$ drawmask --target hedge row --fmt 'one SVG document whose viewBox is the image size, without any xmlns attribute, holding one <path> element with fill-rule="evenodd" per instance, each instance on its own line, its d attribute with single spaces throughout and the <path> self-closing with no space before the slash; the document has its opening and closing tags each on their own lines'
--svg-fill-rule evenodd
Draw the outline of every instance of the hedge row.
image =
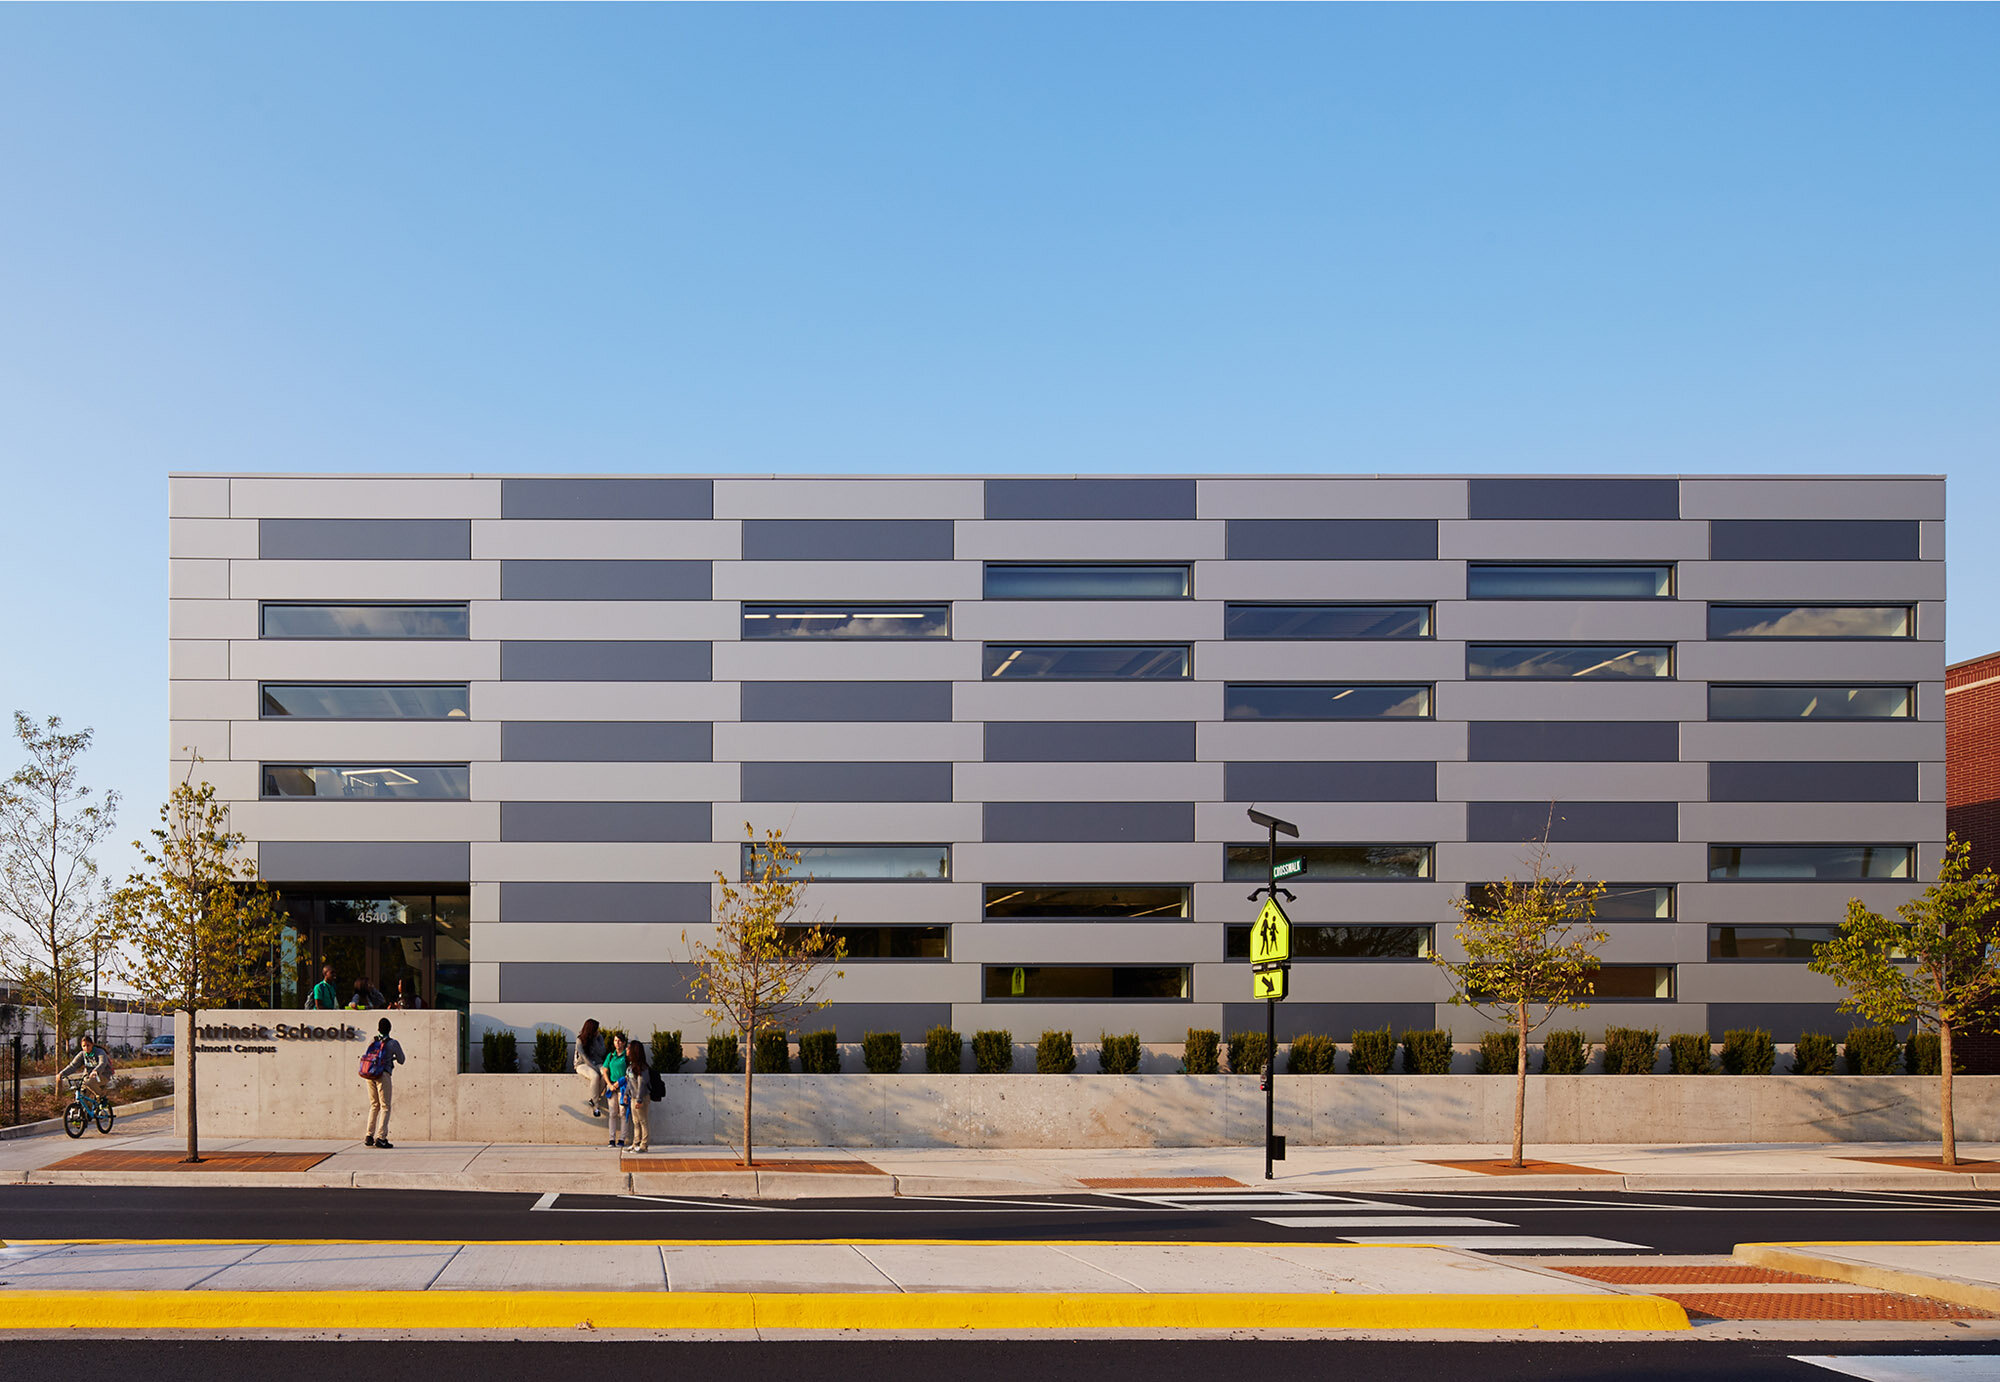
<svg viewBox="0 0 2000 1382">
<path fill-rule="evenodd" d="M 1904 1042 L 1891 1027 L 1852 1028 L 1841 1043 L 1825 1033 L 1800 1034 L 1786 1073 L 1805 1075 L 1871 1075 L 1940 1073 L 1939 1037 L 1919 1032 Z M 1386 1028 L 1350 1032 L 1344 1070 L 1355 1074 L 1449 1074 L 1454 1060 L 1453 1034 L 1447 1029 L 1408 1029 L 1399 1036 Z M 1674 1034 L 1667 1039 L 1668 1069 L 1674 1074 L 1768 1075 L 1774 1072 L 1778 1053 L 1768 1030 L 1738 1029 L 1725 1032 L 1719 1053 L 1707 1032 Z M 1183 1074 L 1261 1073 L 1272 1056 L 1265 1033 L 1189 1029 L 1183 1049 Z M 751 1055 L 756 1073 L 789 1073 L 794 1039 L 802 1074 L 839 1073 L 841 1050 L 832 1028 L 792 1037 L 775 1029 L 758 1032 Z M 1647 1074 L 1659 1063 L 1660 1033 L 1655 1029 L 1607 1028 L 1602 1049 L 1605 1074 Z M 1544 1039 L 1539 1063 L 1530 1057 L 1529 1070 L 1543 1074 L 1581 1074 L 1597 1049 L 1578 1031 L 1550 1031 Z M 1299 1034 L 1287 1047 L 1284 1070 L 1291 1074 L 1333 1074 L 1342 1069 L 1339 1044 L 1327 1035 Z M 925 1070 L 936 1075 L 962 1073 L 967 1043 L 956 1030 L 939 1025 L 924 1036 Z M 976 1073 L 1009 1073 L 1014 1066 L 1014 1038 L 1006 1029 L 975 1032 L 969 1044 Z M 1481 1037 L 1474 1073 L 1503 1075 L 1516 1073 L 1519 1051 L 1517 1032 L 1488 1032 Z M 1142 1053 L 1138 1035 L 1100 1033 L 1096 1069 L 1107 1074 L 1137 1073 Z M 1071 1032 L 1046 1030 L 1035 1046 L 1036 1073 L 1074 1074 L 1078 1064 Z M 866 1033 L 861 1043 L 863 1066 L 872 1074 L 900 1073 L 905 1047 L 899 1032 Z M 515 1033 L 499 1029 L 482 1034 L 482 1066 L 488 1073 L 519 1070 Z M 568 1044 L 560 1030 L 543 1026 L 535 1031 L 534 1068 L 548 1074 L 568 1069 Z M 711 1032 L 704 1066 L 709 1073 L 741 1073 L 742 1055 L 736 1034 Z M 678 1074 L 685 1066 L 680 1031 L 654 1031 L 649 1048 L 655 1070 Z"/>
</svg>

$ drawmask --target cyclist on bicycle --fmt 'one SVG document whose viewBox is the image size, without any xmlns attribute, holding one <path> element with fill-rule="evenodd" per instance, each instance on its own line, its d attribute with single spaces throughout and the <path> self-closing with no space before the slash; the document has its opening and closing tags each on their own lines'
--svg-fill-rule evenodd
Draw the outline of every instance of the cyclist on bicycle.
<svg viewBox="0 0 2000 1382">
<path fill-rule="evenodd" d="M 58 1074 L 59 1079 L 72 1076 L 74 1072 L 81 1072 L 75 1082 L 78 1086 L 88 1086 L 95 1096 L 102 1098 L 108 1096 L 108 1083 L 113 1067 L 109 1053 L 97 1046 L 92 1035 L 87 1032 L 81 1036 L 78 1053 Z"/>
</svg>

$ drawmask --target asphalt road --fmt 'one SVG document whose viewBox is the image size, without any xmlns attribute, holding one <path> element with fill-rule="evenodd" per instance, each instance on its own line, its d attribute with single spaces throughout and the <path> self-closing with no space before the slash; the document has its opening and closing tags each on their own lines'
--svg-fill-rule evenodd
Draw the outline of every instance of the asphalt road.
<svg viewBox="0 0 2000 1382">
<path fill-rule="evenodd" d="M 1037 1382 L 1041 1379 L 1087 1378 L 1091 1382 L 1157 1382 L 1165 1376 L 1210 1382 L 1314 1382 L 1353 1375 L 1384 1379 L 1476 1376 L 1480 1382 L 1711 1379 L 1733 1382 L 1834 1382 L 1845 1374 L 1791 1359 L 1799 1354 L 1905 1359 L 1901 1376 L 1963 1379 L 2000 1375 L 2000 1347 L 1969 1343 L 1828 1345 L 1791 1342 L 1462 1342 L 1126 1340 L 774 1341 L 731 1343 L 590 1340 L 551 1342 L 100 1340 L 0 1340 L 0 1372 L 11 1377 L 63 1377 L 83 1368 L 95 1376 L 142 1377 L 149 1382 L 322 1382 L 435 1382 L 440 1377 L 477 1376 L 484 1382 L 541 1382 L 582 1365 L 608 1376 L 699 1378 L 703 1382 L 842 1382 L 851 1377 L 947 1376 L 954 1382 Z M 1976 1355 L 1970 1369 L 1921 1371 L 1925 1357 Z"/>
<path fill-rule="evenodd" d="M 1178 1194 L 1087 1194 L 999 1201 L 919 1199 L 760 1202 L 598 1196 L 275 1188 L 127 1187 L 0 1186 L 0 1238 L 28 1239 L 224 1237 L 497 1240 L 926 1238 L 930 1239 L 1327 1242 L 1397 1240 L 1439 1242 L 1493 1252 L 1727 1254 L 1737 1243 L 1779 1240 L 2000 1240 L 2000 1193 L 1978 1191 L 1813 1193 L 1472 1192 L 1457 1194 L 1352 1194 L 1246 1191 Z"/>
</svg>

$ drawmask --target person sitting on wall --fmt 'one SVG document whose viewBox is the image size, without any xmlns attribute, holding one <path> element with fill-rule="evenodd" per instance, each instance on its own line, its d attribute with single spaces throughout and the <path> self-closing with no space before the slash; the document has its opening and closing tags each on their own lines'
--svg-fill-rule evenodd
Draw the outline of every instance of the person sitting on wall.
<svg viewBox="0 0 2000 1382">
<path fill-rule="evenodd" d="M 322 978 L 311 990 L 303 1007 L 309 1010 L 337 1010 L 340 1006 L 335 978 L 335 968 L 330 964 L 324 964 L 321 971 Z"/>
<path fill-rule="evenodd" d="M 346 1006 L 347 1010 L 368 1010 L 378 1006 L 370 1000 L 371 990 L 365 979 L 357 978 L 354 982 L 351 997 Z"/>
</svg>

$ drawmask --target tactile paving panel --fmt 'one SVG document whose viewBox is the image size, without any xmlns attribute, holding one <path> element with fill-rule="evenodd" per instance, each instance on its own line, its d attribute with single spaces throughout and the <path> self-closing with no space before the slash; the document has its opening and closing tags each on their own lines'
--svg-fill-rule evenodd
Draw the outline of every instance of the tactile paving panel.
<svg viewBox="0 0 2000 1382">
<path fill-rule="evenodd" d="M 1747 1285 L 1821 1283 L 1824 1279 L 1755 1266 L 1718 1264 L 1681 1266 L 1600 1265 L 1558 1267 L 1553 1270 L 1605 1283 L 1655 1285 L 1659 1284 L 1692 1285 L 1724 1284 Z"/>
<path fill-rule="evenodd" d="M 1842 1293 L 1806 1294 L 1688 1293 L 1662 1290 L 1658 1294 L 1683 1306 L 1688 1311 L 1720 1319 L 1815 1320 L 1846 1321 L 1919 1321 L 1994 1318 L 1986 1311 L 1903 1295 Z"/>
<path fill-rule="evenodd" d="M 760 1159 L 748 1167 L 741 1161 L 712 1157 L 689 1158 L 640 1156 L 620 1156 L 621 1171 L 641 1173 L 662 1173 L 791 1172 L 824 1174 L 884 1175 L 880 1168 L 858 1160 Z"/>
<path fill-rule="evenodd" d="M 116 1150 L 103 1149 L 83 1152 L 53 1164 L 47 1169 L 81 1171 L 160 1171 L 198 1173 L 222 1171 L 293 1172 L 309 1170 L 328 1157 L 331 1153 L 297 1153 L 216 1151 L 204 1153 L 201 1162 L 192 1164 L 185 1161 L 183 1151 Z"/>
</svg>

